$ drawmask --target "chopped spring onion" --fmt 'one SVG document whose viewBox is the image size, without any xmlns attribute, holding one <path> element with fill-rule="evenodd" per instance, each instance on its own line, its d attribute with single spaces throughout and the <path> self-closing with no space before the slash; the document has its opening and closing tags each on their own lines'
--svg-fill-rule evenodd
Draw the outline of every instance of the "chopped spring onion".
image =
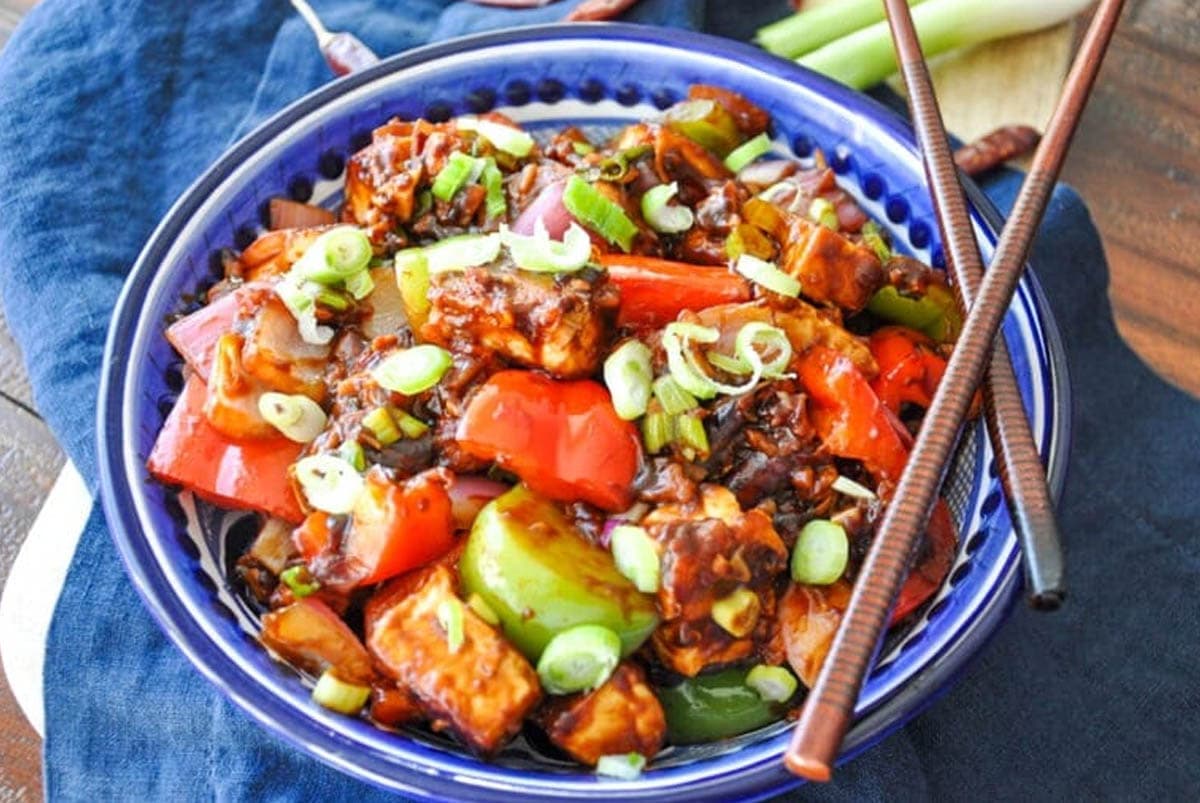
<svg viewBox="0 0 1200 803">
<path fill-rule="evenodd" d="M 662 338 L 662 344 L 667 352 L 670 374 L 681 387 L 699 399 L 710 399 L 716 396 L 719 389 L 718 385 L 691 361 L 689 361 L 691 342 L 714 343 L 719 339 L 719 333 L 717 329 L 690 324 L 675 322 L 665 326 Z"/>
<path fill-rule="evenodd" d="M 400 440 L 403 434 L 397 426 L 395 419 L 387 407 L 378 407 L 366 415 L 361 422 L 364 429 L 368 430 L 378 443 L 383 447 L 388 447 Z"/>
<path fill-rule="evenodd" d="M 751 281 L 771 291 L 793 298 L 797 297 L 801 291 L 801 284 L 796 279 L 779 269 L 772 263 L 765 261 L 747 253 L 743 253 L 736 259 L 735 270 Z"/>
<path fill-rule="evenodd" d="M 701 419 L 694 414 L 685 414 L 678 417 L 675 422 L 676 434 L 676 439 L 685 450 L 689 449 L 703 457 L 707 456 L 710 451 L 708 438 Z"/>
<path fill-rule="evenodd" d="M 604 363 L 603 371 L 605 383 L 611 395 L 613 407 L 622 420 L 634 420 L 645 413 L 650 400 L 653 375 L 650 349 L 638 340 L 631 338 L 611 353 Z"/>
<path fill-rule="evenodd" d="M 302 279 L 325 285 L 335 285 L 367 270 L 373 253 L 371 243 L 364 231 L 351 226 L 339 226 L 319 235 L 292 268 Z"/>
<path fill-rule="evenodd" d="M 444 239 L 434 244 L 419 248 L 402 250 L 395 255 L 395 263 L 397 267 L 410 264 L 417 253 L 424 257 L 427 274 L 435 274 L 483 265 L 494 261 L 500 253 L 501 241 L 498 234 L 466 234 Z"/>
<path fill-rule="evenodd" d="M 677 103 L 664 113 L 664 123 L 667 128 L 693 141 L 723 158 L 740 144 L 741 134 L 732 115 L 720 104 L 708 99 L 696 99 Z"/>
<path fill-rule="evenodd" d="M 481 182 L 486 192 L 486 214 L 489 219 L 503 217 L 507 212 L 507 203 L 503 189 L 503 175 L 497 166 L 494 158 L 488 157 L 485 161 L 485 166 L 481 175 Z"/>
<path fill-rule="evenodd" d="M 642 526 L 620 525 L 613 529 L 610 535 L 610 544 L 616 567 L 620 573 L 628 579 L 643 593 L 656 593 L 660 585 L 660 559 L 656 543 Z"/>
<path fill-rule="evenodd" d="M 357 471 L 362 472 L 366 470 L 366 460 L 365 453 L 361 445 L 355 440 L 344 441 L 338 449 L 337 454 L 353 466 Z"/>
<path fill-rule="evenodd" d="M 877 498 L 876 494 L 868 488 L 857 482 L 843 475 L 839 475 L 831 485 L 832 489 L 844 495 L 866 500 L 871 502 Z"/>
<path fill-rule="evenodd" d="M 533 137 L 520 129 L 494 121 L 471 116 L 462 116 L 455 121 L 460 130 L 475 132 L 499 150 L 519 158 L 527 157 L 535 145 Z"/>
<path fill-rule="evenodd" d="M 365 706 L 371 691 L 369 687 L 348 683 L 339 679 L 330 670 L 326 670 L 321 676 L 313 690 L 312 697 L 313 701 L 325 708 L 348 715 L 355 715 Z"/>
<path fill-rule="evenodd" d="M 597 625 L 580 625 L 558 633 L 546 646 L 537 664 L 537 671 L 544 689 L 551 694 L 567 694 L 596 688 L 605 682 L 619 663 L 621 648 L 620 638 L 610 629 Z"/>
<path fill-rule="evenodd" d="M 304 565 L 295 565 L 285 569 L 280 573 L 279 578 L 291 591 L 294 597 L 301 598 L 311 595 L 320 589 L 320 583 L 315 580 Z"/>
<path fill-rule="evenodd" d="M 374 288 L 374 282 L 368 270 L 364 270 L 347 278 L 344 283 L 345 288 L 355 299 L 360 300 L 364 298 L 371 293 Z"/>
<path fill-rule="evenodd" d="M 790 569 L 792 580 L 798 583 L 817 585 L 828 585 L 837 581 L 845 572 L 849 555 L 849 542 L 844 528 L 836 522 L 825 519 L 814 519 L 806 524 L 799 533 L 791 558 Z"/>
<path fill-rule="evenodd" d="M 753 370 L 749 363 L 735 356 L 731 356 L 715 350 L 709 350 L 705 355 L 710 364 L 717 368 L 730 374 L 739 375 L 749 374 Z"/>
<path fill-rule="evenodd" d="M 594 168 L 597 173 L 596 177 L 613 182 L 620 182 L 627 178 L 630 170 L 635 162 L 652 151 L 651 146 L 643 145 L 624 149 L 617 152 L 602 161 Z"/>
<path fill-rule="evenodd" d="M 595 186 L 576 175 L 569 179 L 563 193 L 562 199 L 565 207 L 578 221 L 611 243 L 620 246 L 625 253 L 630 251 L 634 239 L 638 232 L 637 226 L 629 218 L 621 206 L 607 197 Z"/>
<path fill-rule="evenodd" d="M 489 625 L 496 626 L 500 624 L 499 617 L 491 606 L 477 593 L 472 592 L 468 597 L 466 603 L 468 607 Z"/>
<path fill-rule="evenodd" d="M 275 292 L 296 320 L 300 336 L 307 344 L 322 345 L 329 343 L 333 339 L 334 331 L 330 326 L 319 325 L 316 318 L 315 299 L 323 287 L 315 282 L 304 281 L 297 273 L 290 271 L 275 284 Z"/>
<path fill-rule="evenodd" d="M 303 458 L 293 465 L 294 476 L 310 506 L 318 510 L 336 515 L 350 513 L 364 485 L 364 481 L 353 465 L 335 454 L 318 454 Z"/>
<path fill-rule="evenodd" d="M 637 752 L 632 752 L 625 754 L 603 755 L 598 759 L 595 770 L 597 775 L 615 778 L 622 780 L 634 780 L 640 776 L 646 765 L 646 758 Z"/>
<path fill-rule="evenodd" d="M 343 312 L 350 308 L 350 302 L 345 296 L 345 294 L 328 288 L 322 287 L 316 294 L 314 299 L 316 303 L 333 310 L 337 312 Z M 356 274 L 354 278 L 365 275 L 370 276 L 365 272 Z"/>
<path fill-rule="evenodd" d="M 436 614 L 439 624 L 446 635 L 448 648 L 451 653 L 457 653 L 465 641 L 463 603 L 456 598 L 443 600 L 437 607 Z"/>
<path fill-rule="evenodd" d="M 668 205 L 678 192 L 677 181 L 669 184 L 660 184 L 644 193 L 641 200 L 641 211 L 648 225 L 658 233 L 678 233 L 689 230 L 694 225 L 694 215 L 691 209 L 682 205 Z"/>
<path fill-rule="evenodd" d="M 472 174 L 479 176 L 484 168 L 481 160 L 461 152 L 452 152 L 446 163 L 434 179 L 431 190 L 434 197 L 443 201 L 450 201 L 459 190 L 472 180 Z"/>
<path fill-rule="evenodd" d="M 754 667 L 747 673 L 745 681 L 747 686 L 755 690 L 764 701 L 783 703 L 791 699 L 798 687 L 798 682 L 789 670 L 781 666 L 773 666 L 762 664 Z"/>
<path fill-rule="evenodd" d="M 697 399 L 681 387 L 673 377 L 666 375 L 655 380 L 653 384 L 653 393 L 666 413 L 673 416 L 694 409 L 700 405 Z"/>
<path fill-rule="evenodd" d="M 595 151 L 595 147 L 591 144 L 586 142 L 572 142 L 572 148 L 575 154 L 579 156 L 585 156 Z"/>
<path fill-rule="evenodd" d="M 394 260 L 396 279 L 404 308 L 409 315 L 423 316 L 431 308 L 428 294 L 430 283 L 428 261 L 423 249 L 409 249 L 397 253 Z"/>
<path fill-rule="evenodd" d="M 752 371 L 759 372 L 769 378 L 785 378 L 784 370 L 791 361 L 793 350 L 790 340 L 781 328 L 761 322 L 751 322 L 744 325 L 739 331 L 735 339 L 735 350 L 737 357 L 751 366 Z M 774 354 L 768 362 L 763 360 L 763 354 L 773 352 Z"/>
<path fill-rule="evenodd" d="M 744 586 L 738 588 L 726 596 L 714 602 L 711 611 L 711 617 L 724 630 L 736 638 L 742 638 L 750 634 L 757 624 L 761 610 L 760 600 L 754 592 Z"/>
<path fill-rule="evenodd" d="M 642 432 L 644 448 L 651 455 L 659 452 L 674 440 L 674 421 L 673 417 L 660 410 L 648 413 L 642 421 Z"/>
<path fill-rule="evenodd" d="M 537 272 L 563 273 L 577 271 L 586 265 L 592 254 L 591 240 L 585 229 L 573 222 L 564 234 L 561 242 L 552 240 L 547 231 L 543 219 L 539 217 L 535 223 L 533 236 L 526 236 L 515 233 L 502 223 L 499 234 L 501 241 L 509 250 L 510 255 L 519 269 Z"/>
<path fill-rule="evenodd" d="M 808 217 L 823 226 L 833 231 L 838 231 L 839 227 L 838 217 L 834 205 L 826 198 L 817 197 L 812 200 L 808 212 Z"/>
<path fill-rule="evenodd" d="M 371 374 L 377 383 L 386 389 L 409 396 L 417 395 L 433 387 L 440 381 L 452 364 L 451 353 L 440 347 L 428 343 L 393 352 L 372 369 Z"/>
<path fill-rule="evenodd" d="M 863 243 L 872 249 L 881 263 L 887 262 L 891 257 L 891 249 L 883 236 L 880 228 L 875 221 L 868 221 L 863 227 L 861 233 Z"/>
<path fill-rule="evenodd" d="M 724 164 L 731 172 L 736 173 L 771 150 L 771 140 L 765 133 L 761 133 L 737 147 L 725 157 Z"/>
<path fill-rule="evenodd" d="M 290 395 L 274 392 L 266 392 L 261 395 L 258 401 L 258 409 L 263 418 L 290 440 L 299 443 L 308 443 L 317 437 L 325 427 L 327 420 L 325 413 L 319 405 L 307 396 L 299 395 Z"/>
<path fill-rule="evenodd" d="M 401 410 L 393 410 L 392 416 L 404 436 L 411 439 L 419 438 L 428 432 L 429 425 L 405 411 Z"/>
</svg>

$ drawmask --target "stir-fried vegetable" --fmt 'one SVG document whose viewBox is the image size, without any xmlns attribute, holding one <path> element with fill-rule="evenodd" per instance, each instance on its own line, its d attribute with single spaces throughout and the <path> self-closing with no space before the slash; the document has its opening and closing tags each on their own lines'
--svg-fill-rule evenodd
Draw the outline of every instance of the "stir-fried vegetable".
<svg viewBox="0 0 1200 803">
<path fill-rule="evenodd" d="M 667 718 L 669 740 L 673 743 L 683 745 L 710 742 L 747 732 L 766 725 L 778 719 L 782 708 L 776 703 L 766 699 L 747 683 L 748 671 L 741 669 L 731 669 L 686 679 L 675 685 L 660 688 L 658 694 Z"/>
</svg>

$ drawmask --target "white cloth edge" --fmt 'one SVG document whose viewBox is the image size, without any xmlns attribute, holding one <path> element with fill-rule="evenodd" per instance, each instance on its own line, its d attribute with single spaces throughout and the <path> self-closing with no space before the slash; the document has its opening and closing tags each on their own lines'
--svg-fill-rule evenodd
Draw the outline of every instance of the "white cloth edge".
<svg viewBox="0 0 1200 803">
<path fill-rule="evenodd" d="M 78 542 L 93 506 L 91 492 L 73 464 L 67 461 L 42 506 L 11 568 L 0 599 L 0 660 L 13 696 L 35 731 L 44 738 L 43 670 L 48 632 L 53 614 Z"/>
</svg>

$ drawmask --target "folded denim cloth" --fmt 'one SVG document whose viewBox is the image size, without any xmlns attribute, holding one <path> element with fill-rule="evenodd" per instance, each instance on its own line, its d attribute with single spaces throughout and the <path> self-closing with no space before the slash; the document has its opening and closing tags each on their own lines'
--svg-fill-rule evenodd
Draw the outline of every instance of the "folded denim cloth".
<svg viewBox="0 0 1200 803">
<path fill-rule="evenodd" d="M 1078 196 L 1058 189 L 1032 255 L 1065 338 L 1075 393 L 1075 445 L 1060 520 L 1069 541 L 1071 596 L 1063 611 L 1047 617 L 1019 609 L 957 687 L 912 724 L 840 771 L 835 784 L 793 792 L 799 800 L 1187 798 L 1200 788 L 1200 684 L 1195 683 L 1200 625 L 1199 457 L 1200 405 L 1153 376 L 1117 337 L 1106 295 L 1107 275 L 1099 238 Z M 90 484 L 95 478 L 93 415 L 105 328 L 125 274 L 158 219 L 192 179 L 234 139 L 263 117 L 329 78 L 310 36 L 283 0 L 213 0 L 209 2 L 42 0 L 0 56 L 0 284 L 9 323 L 24 351 L 39 408 Z M 289 748 L 254 724 L 197 674 L 147 615 L 121 568 L 98 508 L 80 542 L 50 632 L 46 669 L 45 791 L 51 800 L 320 800 L 392 798 Z M 537 10 L 517 11 L 430 0 L 316 2 L 331 28 L 353 30 L 382 55 L 468 31 L 558 19 L 575 0 Z M 690 26 L 744 38 L 757 23 L 785 14 L 784 0 L 754 4 L 643 0 L 627 19 Z M 1009 208 L 1020 176 L 1005 172 L 984 185 L 998 207 Z"/>
</svg>

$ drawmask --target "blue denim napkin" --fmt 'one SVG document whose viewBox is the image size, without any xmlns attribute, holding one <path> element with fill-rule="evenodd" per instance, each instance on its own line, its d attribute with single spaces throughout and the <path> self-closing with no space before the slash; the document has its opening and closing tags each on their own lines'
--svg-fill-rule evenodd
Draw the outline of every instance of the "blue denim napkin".
<svg viewBox="0 0 1200 803">
<path fill-rule="evenodd" d="M 1060 524 L 1069 541 L 1071 596 L 1065 609 L 1051 616 L 1018 610 L 956 688 L 911 725 L 842 770 L 833 785 L 794 792 L 796 798 L 836 800 L 1190 798 L 1200 789 L 1200 644 L 1199 450 L 1200 404 L 1156 379 L 1117 337 L 1107 297 L 1107 276 L 1101 242 L 1078 196 L 1058 189 L 1032 255 L 1064 335 L 1075 388 L 1075 444 Z M 213 0 L 209 2 L 42 0 L 0 55 L 0 283 L 7 319 L 24 352 L 39 407 L 72 459 L 94 487 L 93 415 L 105 328 L 123 278 L 157 220 L 191 180 L 248 126 L 329 78 L 309 35 L 283 0 Z M 45 792 L 52 800 L 375 800 L 389 797 L 298 753 L 252 723 L 195 672 L 152 622 L 123 573 L 97 507 L 78 547 L 51 629 L 46 664 Z M 381 54 L 469 31 L 557 19 L 575 0 L 532 11 L 501 10 L 435 0 L 317 1 L 330 27 L 353 30 Z M 761 22 L 784 15 L 788 4 L 644 0 L 626 19 L 696 27 L 744 39 Z M 1001 209 L 1009 208 L 1020 178 L 1009 172 L 985 187 Z"/>
</svg>

